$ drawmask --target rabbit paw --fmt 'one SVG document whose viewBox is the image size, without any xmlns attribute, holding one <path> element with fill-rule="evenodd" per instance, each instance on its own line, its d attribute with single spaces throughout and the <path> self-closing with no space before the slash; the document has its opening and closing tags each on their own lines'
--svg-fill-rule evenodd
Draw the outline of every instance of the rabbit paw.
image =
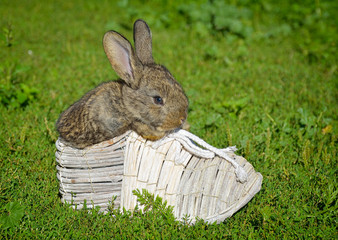
<svg viewBox="0 0 338 240">
<path fill-rule="evenodd" d="M 157 136 L 148 135 L 144 136 L 141 136 L 144 138 L 151 141 L 156 141 L 162 138 L 164 136 Z"/>
</svg>

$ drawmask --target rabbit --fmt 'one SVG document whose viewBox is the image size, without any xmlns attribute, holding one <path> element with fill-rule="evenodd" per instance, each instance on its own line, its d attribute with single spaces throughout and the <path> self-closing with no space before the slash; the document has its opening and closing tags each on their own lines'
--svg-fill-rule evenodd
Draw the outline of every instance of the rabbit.
<svg viewBox="0 0 338 240">
<path fill-rule="evenodd" d="M 155 63 L 152 54 L 152 39 L 150 29 L 145 21 L 139 19 L 134 24 L 134 38 L 135 50 L 124 36 L 114 31 L 108 31 L 103 38 L 103 47 L 112 67 L 120 78 L 119 80 L 106 82 L 101 84 L 87 93 L 62 113 L 56 123 L 56 127 L 62 141 L 67 145 L 75 148 L 82 149 L 120 135 L 129 130 L 133 130 L 147 140 L 156 141 L 171 132 L 183 126 L 186 122 L 188 111 L 188 99 L 181 86 L 164 66 Z"/>
</svg>

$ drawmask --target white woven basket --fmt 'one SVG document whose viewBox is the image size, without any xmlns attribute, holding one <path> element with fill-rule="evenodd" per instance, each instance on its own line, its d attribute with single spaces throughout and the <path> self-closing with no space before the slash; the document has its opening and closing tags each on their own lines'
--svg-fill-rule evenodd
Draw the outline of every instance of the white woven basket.
<svg viewBox="0 0 338 240">
<path fill-rule="evenodd" d="M 56 143 L 57 150 L 56 154 L 58 177 L 60 185 L 61 202 L 69 202 L 73 207 L 82 208 L 85 198 L 88 208 L 99 206 L 105 211 L 113 197 L 117 197 L 114 203 L 115 207 L 123 207 L 130 210 L 134 209 L 136 205 L 136 196 L 131 192 L 135 189 L 146 189 L 150 192 L 161 197 L 174 207 L 175 218 L 181 219 L 186 215 L 190 215 L 193 224 L 196 216 L 210 222 L 218 221 L 218 223 L 231 216 L 250 201 L 255 194 L 261 189 L 262 175 L 256 172 L 250 163 L 243 158 L 234 154 L 232 148 L 217 151 L 213 148 L 214 152 L 200 148 L 193 144 L 190 137 L 196 137 L 192 140 L 196 141 L 197 137 L 191 134 L 183 137 L 174 134 L 158 142 L 147 141 L 133 132 L 129 132 L 113 139 L 82 150 L 65 146 L 59 139 Z M 238 170 L 244 170 L 244 178 L 239 178 Z M 201 140 L 198 144 L 206 143 Z M 181 132 L 188 133 L 182 129 Z"/>
</svg>

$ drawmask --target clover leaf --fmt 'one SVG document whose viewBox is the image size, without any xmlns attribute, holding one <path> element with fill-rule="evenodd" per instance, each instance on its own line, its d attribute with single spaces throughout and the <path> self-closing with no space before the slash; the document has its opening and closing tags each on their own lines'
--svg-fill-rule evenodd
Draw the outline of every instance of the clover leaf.
<svg viewBox="0 0 338 240">
<path fill-rule="evenodd" d="M 0 217 L 0 220 L 1 228 L 5 228 L 3 229 L 14 227 L 18 225 L 21 219 L 24 215 L 24 207 L 19 204 L 21 203 L 17 202 L 10 202 L 3 208 L 5 209 L 5 213 Z"/>
</svg>

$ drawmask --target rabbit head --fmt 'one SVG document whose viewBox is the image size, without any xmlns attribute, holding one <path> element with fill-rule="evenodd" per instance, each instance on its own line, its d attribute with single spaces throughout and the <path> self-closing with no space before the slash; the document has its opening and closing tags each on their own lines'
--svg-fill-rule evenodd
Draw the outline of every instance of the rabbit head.
<svg viewBox="0 0 338 240">
<path fill-rule="evenodd" d="M 152 140 L 156 140 L 177 128 L 182 127 L 187 118 L 188 100 L 181 86 L 164 66 L 156 64 L 153 59 L 152 52 L 152 39 L 150 30 L 147 24 L 142 20 L 137 20 L 134 25 L 134 34 L 135 52 L 128 40 L 118 33 L 114 31 L 110 31 L 105 34 L 103 40 L 103 44 L 105 52 L 113 68 L 120 77 L 126 83 L 122 88 L 122 102 L 126 111 L 126 116 L 131 122 L 131 128 L 139 134 L 148 139 Z"/>
</svg>

